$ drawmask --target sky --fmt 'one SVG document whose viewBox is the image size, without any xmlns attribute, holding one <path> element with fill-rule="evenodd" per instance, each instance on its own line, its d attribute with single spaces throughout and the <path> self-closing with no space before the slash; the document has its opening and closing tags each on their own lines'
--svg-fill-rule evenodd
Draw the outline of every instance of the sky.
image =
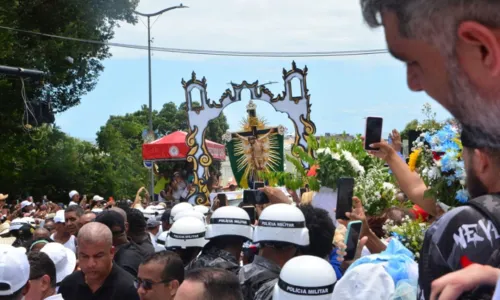
<svg viewBox="0 0 500 300">
<path fill-rule="evenodd" d="M 384 49 L 386 45 L 382 31 L 369 29 L 363 22 L 358 1 L 328 0 L 315 0 L 314 3 L 300 0 L 190 0 L 182 3 L 190 8 L 173 10 L 151 20 L 154 24 L 152 30 L 153 46 L 175 48 L 239 51 L 280 52 L 344 51 L 351 50 Z M 347 132 L 352 134 L 364 132 L 365 116 L 378 116 L 384 118 L 384 137 L 394 128 L 403 129 L 406 123 L 416 118 L 422 119 L 421 108 L 428 101 L 440 120 L 450 116 L 440 105 L 423 93 L 413 93 L 407 88 L 405 67 L 387 54 L 352 57 L 318 58 L 295 58 L 297 68 L 309 67 L 307 82 L 312 106 L 311 118 L 316 125 L 318 134 Z M 283 92 L 282 68 L 290 69 L 293 58 L 262 58 L 220 57 L 152 52 L 152 70 L 153 108 L 158 110 L 167 102 L 181 103 L 185 101 L 185 95 L 181 83 L 182 79 L 189 79 L 194 70 L 200 78 L 206 76 L 208 97 L 217 101 L 229 86 L 228 82 L 240 83 L 244 80 L 263 83 L 273 81 L 279 83 L 266 86 L 276 95 Z M 94 142 L 97 133 L 111 115 L 122 115 L 136 111 L 144 104 L 148 104 L 148 68 L 147 51 L 112 47 L 111 52 L 113 56 L 103 62 L 105 69 L 101 74 L 96 88 L 82 98 L 81 104 L 56 116 L 56 124 L 72 136 Z M 137 25 L 121 24 L 115 31 L 115 37 L 111 42 L 147 45 L 146 19 L 141 17 Z M 274 111 L 268 103 L 257 101 L 257 114 L 267 119 L 270 125 L 282 125 L 291 129 L 293 125 L 286 115 Z M 239 130 L 241 120 L 246 114 L 248 99 L 232 104 L 224 110 L 231 130 Z M 170 0 L 141 0 L 137 10 L 146 14 L 181 3 Z"/>
</svg>

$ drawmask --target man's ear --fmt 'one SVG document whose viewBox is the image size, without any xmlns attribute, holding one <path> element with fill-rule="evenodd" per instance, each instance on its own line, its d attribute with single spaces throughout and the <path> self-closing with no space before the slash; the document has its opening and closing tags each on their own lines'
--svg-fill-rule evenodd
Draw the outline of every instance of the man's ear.
<svg viewBox="0 0 500 300">
<path fill-rule="evenodd" d="M 472 161 L 472 167 L 479 178 L 479 179 L 483 179 L 484 174 L 491 168 L 491 161 L 487 153 L 482 150 L 478 149 L 474 149 Z"/>
<path fill-rule="evenodd" d="M 46 275 L 43 275 L 41 279 L 43 288 L 44 290 L 48 290 L 51 286 L 51 280 L 50 276 Z"/>
<path fill-rule="evenodd" d="M 487 69 L 492 76 L 500 76 L 500 33 L 496 32 L 489 28 L 477 22 L 471 21 L 465 21 L 460 24 L 458 30 L 458 37 L 460 42 L 467 46 L 468 53 L 473 55 L 476 59 L 476 60 L 481 62 L 483 68 Z"/>
<path fill-rule="evenodd" d="M 24 297 L 27 293 L 28 294 L 29 291 L 31 287 L 30 282 L 28 281 L 24 288 L 22 292 L 22 294 Z"/>
<path fill-rule="evenodd" d="M 110 254 L 114 259 L 114 256 L 116 252 L 116 249 L 113 245 L 110 249 Z"/>
<path fill-rule="evenodd" d="M 170 294 L 172 298 L 176 295 L 177 291 L 180 286 L 180 285 L 179 281 L 175 280 L 174 280 L 169 283 L 170 287 Z"/>
</svg>

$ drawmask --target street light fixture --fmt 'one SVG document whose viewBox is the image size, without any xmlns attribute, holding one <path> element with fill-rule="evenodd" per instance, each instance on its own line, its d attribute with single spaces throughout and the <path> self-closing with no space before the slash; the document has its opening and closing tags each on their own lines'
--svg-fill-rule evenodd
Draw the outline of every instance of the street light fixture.
<svg viewBox="0 0 500 300">
<path fill-rule="evenodd" d="M 151 62 L 151 28 L 150 21 L 151 17 L 159 16 L 164 13 L 168 11 L 183 8 L 188 8 L 188 6 L 183 6 L 182 3 L 180 5 L 167 8 L 154 13 L 147 14 L 136 11 L 133 12 L 140 16 L 147 17 L 148 41 L 148 63 L 149 85 L 149 126 L 149 132 L 153 134 L 152 113 L 152 85 Z M 154 197 L 154 172 L 152 167 L 151 169 L 151 180 L 150 195 Z"/>
</svg>

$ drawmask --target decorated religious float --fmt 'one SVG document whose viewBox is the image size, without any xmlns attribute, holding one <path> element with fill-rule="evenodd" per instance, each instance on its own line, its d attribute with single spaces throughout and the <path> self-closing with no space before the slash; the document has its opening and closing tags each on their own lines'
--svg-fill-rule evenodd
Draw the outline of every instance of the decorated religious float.
<svg viewBox="0 0 500 300">
<path fill-rule="evenodd" d="M 228 89 L 223 93 L 218 102 L 210 100 L 207 95 L 207 81 L 204 77 L 200 80 L 193 71 L 190 80 L 181 82 L 185 90 L 189 130 L 186 140 L 189 150 L 187 160 L 193 164 L 194 178 L 194 188 L 188 197 L 194 204 L 209 205 L 210 197 L 207 182 L 210 176 L 209 167 L 213 160 L 205 139 L 205 134 L 209 121 L 219 116 L 225 107 L 241 100 L 242 91 L 247 88 L 250 92 L 251 98 L 248 123 L 242 131 L 227 134 L 229 156 L 240 161 L 234 161 L 235 176 L 240 176 L 238 182 L 244 186 L 250 176 L 254 181 L 260 171 L 282 170 L 283 157 L 282 152 L 282 135 L 280 127 L 268 128 L 258 122 L 258 118 L 252 114 L 253 101 L 264 101 L 272 105 L 276 111 L 286 113 L 294 124 L 295 132 L 294 146 L 308 152 L 307 137 L 315 133 L 316 128 L 310 117 L 310 98 L 306 84 L 307 68 L 298 69 L 293 61 L 291 70 L 283 70 L 284 91 L 276 96 L 263 85 L 259 85 L 258 80 L 251 84 L 244 80 L 241 84 L 231 83 L 232 89 Z M 201 101 L 199 106 L 193 105 L 192 92 L 199 92 Z M 299 80 L 300 91 L 292 91 L 292 80 Z"/>
</svg>

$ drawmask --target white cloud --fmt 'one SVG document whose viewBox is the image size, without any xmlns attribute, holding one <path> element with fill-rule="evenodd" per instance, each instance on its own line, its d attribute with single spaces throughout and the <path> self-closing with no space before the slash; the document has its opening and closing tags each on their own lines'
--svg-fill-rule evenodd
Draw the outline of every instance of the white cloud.
<svg viewBox="0 0 500 300">
<path fill-rule="evenodd" d="M 243 51 L 323 51 L 377 49 L 385 48 L 385 42 L 381 30 L 371 30 L 363 22 L 358 1 L 332 0 L 316 0 L 312 1 L 294 0 L 215 0 L 209 1 L 193 0 L 182 2 L 191 8 L 175 10 L 164 13 L 157 21 L 152 29 L 153 45 L 159 47 Z M 122 24 L 117 30 L 113 42 L 147 45 L 147 29 L 140 20 L 136 25 Z M 180 3 L 173 1 L 141 0 L 137 10 L 146 13 L 154 12 Z M 115 58 L 132 58 L 145 57 L 148 51 L 119 48 L 111 48 Z M 193 56 L 156 52 L 154 57 L 168 59 L 206 59 L 206 56 Z M 151 18 L 152 24 L 156 18 Z M 145 24 L 147 19 L 143 18 Z"/>
</svg>

